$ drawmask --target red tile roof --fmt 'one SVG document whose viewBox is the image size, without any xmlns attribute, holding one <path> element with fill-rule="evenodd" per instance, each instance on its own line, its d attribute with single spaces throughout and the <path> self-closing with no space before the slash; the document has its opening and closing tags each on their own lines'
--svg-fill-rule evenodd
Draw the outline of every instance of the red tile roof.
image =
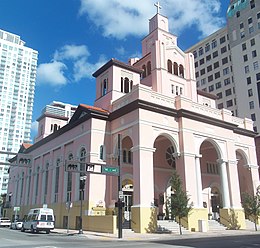
<svg viewBox="0 0 260 248">
<path fill-rule="evenodd" d="M 110 113 L 108 111 L 101 108 L 88 105 L 84 104 L 83 104 L 78 105 L 83 107 L 84 108 L 88 108 L 86 109 L 98 111 L 105 113 Z"/>
</svg>

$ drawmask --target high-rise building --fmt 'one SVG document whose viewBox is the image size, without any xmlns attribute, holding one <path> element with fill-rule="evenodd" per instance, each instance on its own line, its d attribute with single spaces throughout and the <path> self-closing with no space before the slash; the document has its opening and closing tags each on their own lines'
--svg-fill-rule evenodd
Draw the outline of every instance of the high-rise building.
<svg viewBox="0 0 260 248">
<path fill-rule="evenodd" d="M 21 143 L 31 141 L 30 134 L 34 97 L 37 61 L 38 57 L 38 52 L 25 46 L 25 42 L 20 39 L 20 36 L 1 30 L 0 31 L 0 194 L 7 193 L 8 172 L 9 164 L 8 160 L 19 150 Z"/>
<path fill-rule="evenodd" d="M 232 111 L 233 115 L 237 116 L 251 118 L 254 122 L 254 131 L 260 131 L 260 39 L 260 1 L 250 0 L 232 0 L 227 11 L 227 26 L 219 30 L 193 46 L 186 51 L 194 53 L 195 60 L 197 87 L 202 90 L 218 95 L 217 106 L 219 109 L 226 108 Z"/>
</svg>

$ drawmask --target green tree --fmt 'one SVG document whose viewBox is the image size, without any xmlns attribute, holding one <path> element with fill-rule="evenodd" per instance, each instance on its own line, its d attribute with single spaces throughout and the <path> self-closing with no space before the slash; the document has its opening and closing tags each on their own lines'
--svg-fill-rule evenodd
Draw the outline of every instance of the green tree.
<svg viewBox="0 0 260 248">
<path fill-rule="evenodd" d="M 177 173 L 175 170 L 171 178 L 170 183 L 172 190 L 175 193 L 173 194 L 167 198 L 167 202 L 166 203 L 169 213 L 171 219 L 173 219 L 178 220 L 179 224 L 180 235 L 182 235 L 181 224 L 182 217 L 183 218 L 188 217 L 189 213 L 192 209 L 192 207 L 193 203 L 189 204 L 190 199 L 187 194 L 183 189 L 182 185 L 182 181 L 180 177 Z"/>
<path fill-rule="evenodd" d="M 258 217 L 260 214 L 260 193 L 258 189 L 256 195 L 252 195 L 248 193 L 243 193 L 242 196 L 242 205 L 244 209 L 246 217 L 248 218 L 252 217 L 254 221 L 255 227 L 255 231 L 257 231 L 257 225 Z"/>
</svg>

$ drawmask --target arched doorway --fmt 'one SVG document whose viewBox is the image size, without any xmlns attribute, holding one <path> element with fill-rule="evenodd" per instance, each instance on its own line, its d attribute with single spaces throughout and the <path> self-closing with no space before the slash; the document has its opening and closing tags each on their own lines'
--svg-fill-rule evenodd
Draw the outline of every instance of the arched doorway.
<svg viewBox="0 0 260 248">
<path fill-rule="evenodd" d="M 218 161 L 221 157 L 219 148 L 213 140 L 208 139 L 203 141 L 200 147 L 199 152 L 201 156 L 200 160 L 201 172 L 202 187 L 203 193 L 203 208 L 207 208 L 208 212 L 209 218 L 217 220 L 219 219 L 219 212 L 221 207 L 223 206 L 222 201 L 221 181 L 220 172 L 220 167 Z"/>
<path fill-rule="evenodd" d="M 250 169 L 248 165 L 247 159 L 245 154 L 242 150 L 238 149 L 236 152 L 237 168 L 238 172 L 239 184 L 241 200 L 242 202 L 242 197 L 244 193 L 248 193 L 252 195 L 253 195 L 254 192 Z"/>
<path fill-rule="evenodd" d="M 170 196 L 171 190 L 169 186 L 169 182 L 174 170 L 177 170 L 178 159 L 178 155 L 176 145 L 174 141 L 170 136 L 165 134 L 166 135 L 160 135 L 155 139 L 154 144 L 155 151 L 153 156 L 154 166 L 154 204 L 157 208 L 159 210 L 157 211 L 158 219 L 163 219 L 167 217 L 166 200 L 167 196 Z"/>
<path fill-rule="evenodd" d="M 220 188 L 214 187 L 211 188 L 210 197 L 211 201 L 210 204 L 212 216 L 212 219 L 217 220 L 219 220 L 219 211 L 221 204 L 221 197 L 219 189 Z"/>
</svg>

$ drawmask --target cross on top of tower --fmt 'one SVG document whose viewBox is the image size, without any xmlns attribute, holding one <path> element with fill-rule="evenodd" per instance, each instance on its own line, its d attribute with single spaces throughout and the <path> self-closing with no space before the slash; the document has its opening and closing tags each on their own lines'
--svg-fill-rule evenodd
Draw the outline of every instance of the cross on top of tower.
<svg viewBox="0 0 260 248">
<path fill-rule="evenodd" d="M 157 14 L 159 14 L 159 11 L 161 8 L 159 1 L 155 4 L 153 5 L 157 7 Z"/>
</svg>

